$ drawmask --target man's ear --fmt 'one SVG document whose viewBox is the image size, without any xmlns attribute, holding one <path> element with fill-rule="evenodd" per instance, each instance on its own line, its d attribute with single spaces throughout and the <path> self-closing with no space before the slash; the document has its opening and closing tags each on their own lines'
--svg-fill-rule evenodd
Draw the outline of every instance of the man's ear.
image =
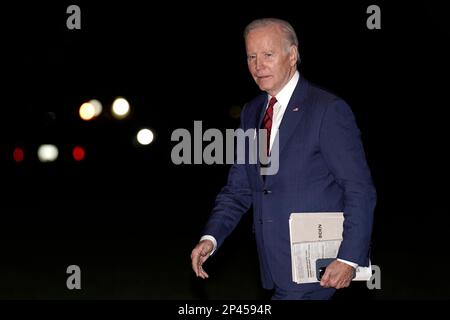
<svg viewBox="0 0 450 320">
<path fill-rule="evenodd" d="M 291 45 L 290 48 L 289 53 L 290 65 L 293 66 L 294 66 L 300 62 L 296 60 L 300 59 L 299 58 L 298 52 L 298 48 L 294 45 Z"/>
</svg>

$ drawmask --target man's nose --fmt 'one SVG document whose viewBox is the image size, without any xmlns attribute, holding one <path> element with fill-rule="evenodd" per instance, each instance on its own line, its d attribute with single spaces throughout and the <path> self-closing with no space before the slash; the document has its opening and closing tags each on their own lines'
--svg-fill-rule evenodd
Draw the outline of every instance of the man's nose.
<svg viewBox="0 0 450 320">
<path fill-rule="evenodd" d="M 258 58 L 255 58 L 255 66 L 257 71 L 262 69 L 264 67 L 262 59 Z"/>
</svg>

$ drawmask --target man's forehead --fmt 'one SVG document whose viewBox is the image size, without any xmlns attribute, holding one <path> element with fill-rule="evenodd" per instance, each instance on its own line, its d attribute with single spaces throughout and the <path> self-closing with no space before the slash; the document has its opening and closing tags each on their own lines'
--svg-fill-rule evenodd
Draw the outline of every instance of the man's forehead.
<svg viewBox="0 0 450 320">
<path fill-rule="evenodd" d="M 280 27 L 278 25 L 272 24 L 271 25 L 261 26 L 257 27 L 249 32 L 247 36 L 248 37 L 253 37 L 270 36 L 277 37 L 280 35 L 281 31 Z"/>
<path fill-rule="evenodd" d="M 247 48 L 256 46 L 260 47 L 273 48 L 280 46 L 282 38 L 278 32 L 274 29 L 265 29 L 261 28 L 256 29 L 249 33 L 246 39 L 246 44 Z"/>
</svg>

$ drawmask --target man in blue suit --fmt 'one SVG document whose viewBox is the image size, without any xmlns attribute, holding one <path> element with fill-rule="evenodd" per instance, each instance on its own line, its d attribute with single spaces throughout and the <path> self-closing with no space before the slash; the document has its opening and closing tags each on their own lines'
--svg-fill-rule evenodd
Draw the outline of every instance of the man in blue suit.
<svg viewBox="0 0 450 320">
<path fill-rule="evenodd" d="M 227 183 L 218 195 L 211 215 L 205 227 L 203 236 L 191 253 L 192 268 L 198 277 L 209 278 L 202 265 L 237 225 L 242 215 L 253 205 L 253 220 L 261 271 L 262 284 L 265 289 L 275 289 L 272 299 L 330 299 L 337 289 L 349 286 L 356 266 L 367 266 L 369 262 L 369 250 L 376 197 L 376 193 L 365 157 L 359 131 L 352 112 L 348 105 L 340 98 L 311 84 L 298 73 L 297 68 L 299 61 L 298 41 L 294 30 L 288 22 L 270 18 L 255 20 L 247 26 L 244 33 L 249 70 L 259 88 L 264 92 L 245 105 L 241 115 L 241 126 L 243 130 L 265 127 L 270 131 L 269 148 L 273 147 L 274 141 L 279 140 L 279 166 L 277 174 L 264 176 L 260 174 L 260 164 L 235 164 L 231 167 Z M 336 259 L 327 267 L 320 283 L 299 284 L 292 282 L 289 224 L 289 215 L 294 212 L 344 212 L 343 239 Z"/>
</svg>

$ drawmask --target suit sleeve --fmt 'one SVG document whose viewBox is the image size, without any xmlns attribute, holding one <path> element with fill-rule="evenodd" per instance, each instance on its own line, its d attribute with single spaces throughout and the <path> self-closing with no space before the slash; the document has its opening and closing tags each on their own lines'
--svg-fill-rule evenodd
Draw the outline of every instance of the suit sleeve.
<svg viewBox="0 0 450 320">
<path fill-rule="evenodd" d="M 221 190 L 217 196 L 215 202 L 212 212 L 206 225 L 203 231 L 203 234 L 213 235 L 217 242 L 217 247 L 220 247 L 227 236 L 232 232 L 239 222 L 243 214 L 247 212 L 252 204 L 252 194 L 244 164 L 236 164 L 236 162 L 232 165 L 229 171 L 227 183 Z M 241 123 L 240 128 L 244 130 L 244 122 L 245 106 L 241 113 Z"/>
<path fill-rule="evenodd" d="M 360 137 L 360 132 L 355 121 L 354 115 L 348 105 L 343 100 L 335 100 L 326 109 L 322 121 L 320 132 L 320 147 L 326 163 L 336 181 L 344 191 L 344 216 L 343 239 L 338 254 L 338 258 L 350 261 L 362 266 L 367 266 L 369 253 L 373 221 L 373 215 L 376 202 L 376 194 Z"/>
</svg>

